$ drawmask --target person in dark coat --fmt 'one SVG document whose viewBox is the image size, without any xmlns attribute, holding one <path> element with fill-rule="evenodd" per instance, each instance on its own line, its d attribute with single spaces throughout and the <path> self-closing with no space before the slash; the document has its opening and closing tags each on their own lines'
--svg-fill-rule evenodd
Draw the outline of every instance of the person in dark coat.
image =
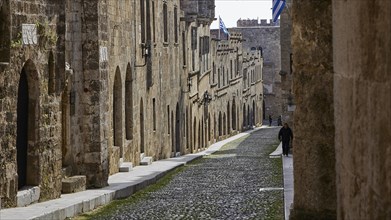
<svg viewBox="0 0 391 220">
<path fill-rule="evenodd" d="M 293 139 L 293 133 L 291 129 L 289 127 L 287 123 L 284 123 L 284 125 L 280 130 L 278 136 L 279 140 L 282 141 L 283 154 L 286 156 L 288 156 L 289 151 L 289 147 L 290 143 Z"/>
<path fill-rule="evenodd" d="M 273 116 L 269 115 L 269 126 L 273 125 L 272 124 L 272 117 Z"/>
</svg>

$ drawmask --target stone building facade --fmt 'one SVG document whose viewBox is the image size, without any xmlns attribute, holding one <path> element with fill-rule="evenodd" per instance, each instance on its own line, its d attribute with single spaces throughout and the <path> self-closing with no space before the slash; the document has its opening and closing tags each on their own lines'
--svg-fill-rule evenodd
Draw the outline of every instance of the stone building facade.
<svg viewBox="0 0 391 220">
<path fill-rule="evenodd" d="M 281 58 L 280 35 L 280 31 L 279 20 L 274 23 L 270 20 L 246 19 L 248 20 L 237 20 L 237 27 L 228 29 L 232 31 L 241 33 L 244 40 L 243 45 L 244 50 L 261 50 L 264 61 L 263 70 L 263 90 L 265 110 L 264 111 L 265 115 L 264 119 L 271 115 L 276 122 L 277 117 L 282 115 L 283 111 L 281 81 L 281 77 L 280 73 L 281 69 Z"/>
<path fill-rule="evenodd" d="M 336 0 L 318 1 L 306 1 L 294 0 L 292 6 L 293 89 L 297 108 L 294 114 L 295 128 L 294 151 L 294 201 L 290 219 L 391 219 L 391 213 L 391 158 L 390 144 L 391 138 L 390 109 L 391 67 L 390 53 L 391 49 L 391 2 L 379 0 L 343 1 Z"/>
<path fill-rule="evenodd" d="M 289 123 L 289 126 L 293 128 L 294 126 L 293 114 L 296 107 L 295 102 L 293 88 L 293 72 L 292 67 L 293 57 L 291 43 L 292 29 L 291 8 L 292 0 L 286 0 L 285 3 L 286 5 L 280 16 L 280 34 L 281 56 L 281 68 L 280 72 L 281 78 L 281 94 L 282 116 L 282 121 Z"/>
<path fill-rule="evenodd" d="M 210 37 L 210 25 L 214 18 L 214 0 L 150 0 L 128 1 L 83 1 L 79 0 L 26 2 L 22 1 L 0 0 L 0 7 L 0 116 L 0 196 L 2 208 L 18 206 L 18 195 L 34 188 L 36 200 L 41 201 L 57 198 L 66 191 L 63 184 L 70 179 L 76 179 L 88 188 L 99 188 L 107 185 L 109 175 L 119 172 L 126 166 L 148 165 L 153 161 L 199 151 L 218 140 L 223 139 L 242 130 L 261 124 L 262 106 L 262 58 L 259 49 L 247 53 L 242 50 L 242 37 L 238 32 L 225 41 L 219 41 Z"/>
<path fill-rule="evenodd" d="M 61 97 L 65 72 L 64 40 L 65 16 L 64 12 L 65 4 L 61 1 L 21 1 L 1 0 L 0 5 L 0 55 L 0 124 L 1 128 L 0 135 L 0 193 L 3 207 L 16 206 L 16 193 L 25 186 L 40 186 L 40 201 L 56 198 L 60 196 L 61 188 Z"/>
</svg>

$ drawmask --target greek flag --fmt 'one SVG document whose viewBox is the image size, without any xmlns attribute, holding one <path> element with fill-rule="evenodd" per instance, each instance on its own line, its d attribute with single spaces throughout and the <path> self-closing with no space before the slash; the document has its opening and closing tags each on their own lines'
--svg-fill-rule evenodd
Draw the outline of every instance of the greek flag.
<svg viewBox="0 0 391 220">
<path fill-rule="evenodd" d="M 225 34 L 229 35 L 229 33 L 224 23 L 220 17 L 219 18 L 219 26 L 220 30 L 222 30 Z"/>
<path fill-rule="evenodd" d="M 285 0 L 273 0 L 273 6 L 272 10 L 273 16 L 273 22 L 276 22 L 282 11 L 285 5 Z"/>
</svg>

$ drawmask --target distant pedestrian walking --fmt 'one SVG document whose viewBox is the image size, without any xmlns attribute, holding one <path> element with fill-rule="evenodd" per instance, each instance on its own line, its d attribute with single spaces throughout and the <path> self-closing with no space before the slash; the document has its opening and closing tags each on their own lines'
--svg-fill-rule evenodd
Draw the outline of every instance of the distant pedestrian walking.
<svg viewBox="0 0 391 220">
<path fill-rule="evenodd" d="M 272 124 L 272 117 L 273 116 L 269 115 L 269 126 L 273 125 Z"/>
<path fill-rule="evenodd" d="M 278 118 L 278 124 L 277 122 L 278 126 L 282 126 L 282 119 L 280 115 Z"/>
<path fill-rule="evenodd" d="M 284 125 L 280 130 L 278 135 L 278 139 L 281 141 L 282 141 L 283 154 L 286 156 L 288 156 L 289 151 L 289 147 L 290 143 L 293 139 L 293 133 L 291 129 L 289 127 L 287 123 L 284 123 Z"/>
</svg>

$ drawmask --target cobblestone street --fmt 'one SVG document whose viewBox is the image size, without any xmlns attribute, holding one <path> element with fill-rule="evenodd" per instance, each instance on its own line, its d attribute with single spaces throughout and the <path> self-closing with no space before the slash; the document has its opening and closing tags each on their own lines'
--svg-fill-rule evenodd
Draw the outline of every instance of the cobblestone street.
<svg viewBox="0 0 391 220">
<path fill-rule="evenodd" d="M 265 128 L 227 144 L 217 152 L 187 165 L 184 170 L 175 175 L 167 185 L 155 191 L 149 192 L 147 196 L 129 204 L 124 205 L 113 212 L 100 214 L 91 218 L 108 219 L 283 219 L 283 187 L 281 159 L 271 159 L 267 156 L 278 146 L 277 136 L 278 128 Z M 261 188 L 267 189 L 260 192 Z M 269 190 L 267 188 L 277 188 Z"/>
</svg>

